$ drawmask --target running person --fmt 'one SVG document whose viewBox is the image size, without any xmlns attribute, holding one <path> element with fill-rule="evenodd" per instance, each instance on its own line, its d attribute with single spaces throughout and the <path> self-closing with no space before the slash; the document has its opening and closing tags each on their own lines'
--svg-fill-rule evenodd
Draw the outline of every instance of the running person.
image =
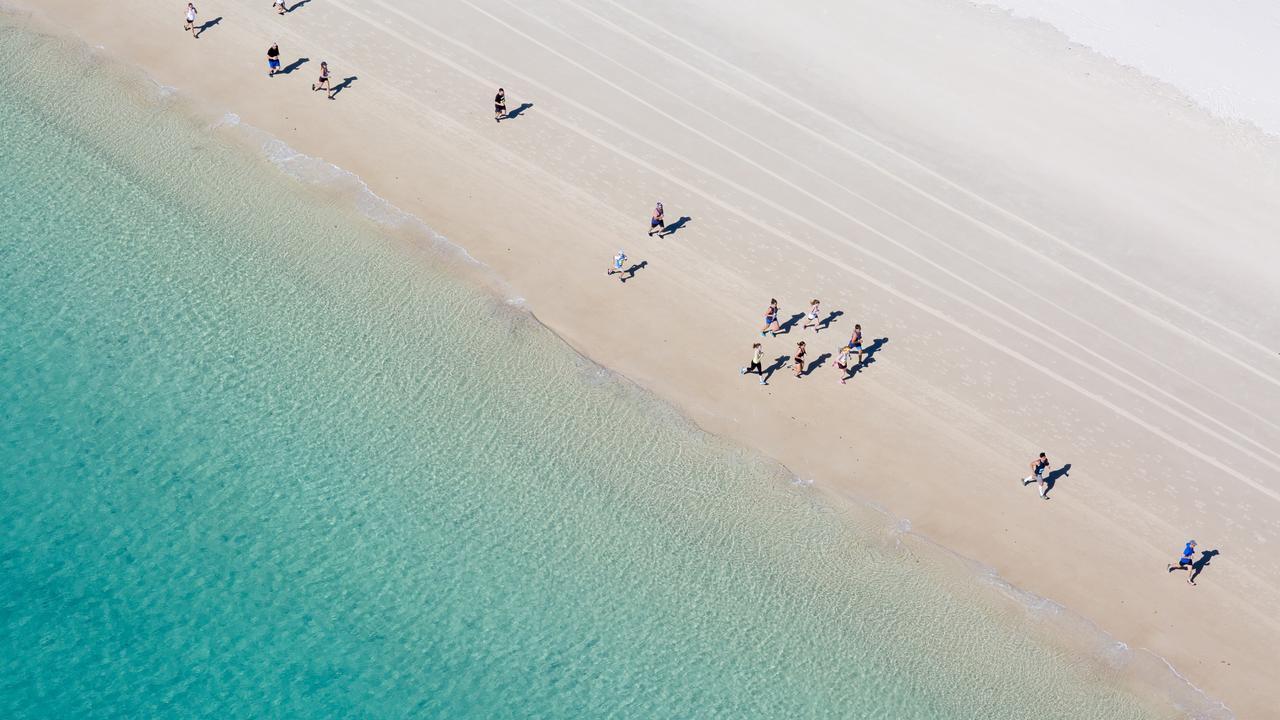
<svg viewBox="0 0 1280 720">
<path fill-rule="evenodd" d="M 856 352 L 858 357 L 858 365 L 862 364 L 864 355 L 862 338 L 863 336 L 860 324 L 855 324 L 852 336 L 847 346 L 851 352 Z"/>
<path fill-rule="evenodd" d="M 833 363 L 833 367 L 837 368 L 841 374 L 839 380 L 840 384 L 846 384 L 846 380 L 848 375 L 848 364 L 850 356 L 850 349 L 846 346 L 837 349 L 837 354 L 836 359 Z"/>
<path fill-rule="evenodd" d="M 753 372 L 760 376 L 760 384 L 765 384 L 764 373 L 762 365 L 763 351 L 761 343 L 754 343 L 752 356 L 750 365 L 740 369 L 740 374 L 745 374 Z"/>
<path fill-rule="evenodd" d="M 612 266 L 607 270 L 607 275 L 610 276 L 616 273 L 621 275 L 621 281 L 625 283 L 626 277 L 626 272 L 623 267 L 628 257 L 620 250 L 614 258 Z"/>
<path fill-rule="evenodd" d="M 495 122 L 499 122 L 507 116 L 506 98 L 504 89 L 500 87 L 497 92 L 494 99 L 495 111 Z"/>
<path fill-rule="evenodd" d="M 1049 468 L 1050 462 L 1045 453 L 1041 452 L 1038 457 L 1032 460 L 1030 464 L 1032 475 L 1022 479 L 1022 483 L 1024 487 L 1034 481 L 1038 483 L 1039 487 L 1039 494 L 1042 499 L 1048 499 L 1047 493 L 1047 484 L 1044 475 L 1045 471 Z"/>
<path fill-rule="evenodd" d="M 793 359 L 794 365 L 795 377 L 799 378 L 803 376 L 805 368 L 805 356 L 807 352 L 805 341 L 799 341 Z"/>
<path fill-rule="evenodd" d="M 188 2 L 186 9 L 184 29 L 192 33 L 193 38 L 198 39 L 198 31 L 196 25 L 197 10 L 193 3 Z"/>
<path fill-rule="evenodd" d="M 317 83 L 312 83 L 312 88 L 313 92 L 317 90 L 322 90 L 326 91 L 328 99 L 333 99 L 333 91 L 330 82 L 330 71 L 326 61 L 321 61 L 321 72 Z"/>
<path fill-rule="evenodd" d="M 778 320 L 779 309 L 776 298 L 771 300 L 764 319 L 764 326 L 761 332 L 761 337 L 765 336 L 767 332 L 772 332 L 774 337 L 781 330 Z"/>
<path fill-rule="evenodd" d="M 663 204 L 658 200 L 651 218 L 651 229 L 648 236 L 652 237 L 657 232 L 661 238 L 663 230 L 665 232 L 664 211 Z"/>
<path fill-rule="evenodd" d="M 273 0 L 273 4 L 276 10 L 276 14 L 281 15 L 285 14 L 287 10 L 285 6 L 285 0 Z"/>
<path fill-rule="evenodd" d="M 280 65 L 280 52 L 278 48 L 278 44 L 274 43 L 266 52 L 267 60 L 268 69 L 269 67 L 268 77 L 271 77 L 279 71 Z"/>
<path fill-rule="evenodd" d="M 804 324 L 802 330 L 814 327 L 816 334 L 820 328 L 820 301 L 816 298 L 811 301 L 809 309 L 806 315 Z"/>
<path fill-rule="evenodd" d="M 1195 585 L 1194 580 L 1195 571 L 1193 558 L 1196 551 L 1196 540 L 1189 540 L 1186 544 L 1177 565 L 1169 564 L 1167 571 L 1171 572 L 1175 570 L 1188 570 L 1190 574 L 1187 579 L 1188 583 Z"/>
</svg>

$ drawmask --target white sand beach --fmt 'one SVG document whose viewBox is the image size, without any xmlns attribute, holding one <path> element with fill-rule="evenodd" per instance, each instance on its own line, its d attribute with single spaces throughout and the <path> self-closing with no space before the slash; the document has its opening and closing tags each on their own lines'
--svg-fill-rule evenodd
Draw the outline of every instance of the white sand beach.
<svg viewBox="0 0 1280 720">
<path fill-rule="evenodd" d="M 1072 42 L 1045 24 L 959 0 L 821 2 L 620 0 L 309 0 L 282 17 L 264 0 L 204 0 L 199 20 L 221 19 L 195 40 L 181 29 L 184 2 L 8 0 L 38 24 L 74 35 L 200 102 L 358 175 L 376 194 L 427 222 L 497 273 L 539 319 L 585 355 L 669 400 L 702 427 L 776 459 L 831 497 L 875 502 L 928 538 L 987 565 L 1010 583 L 1074 610 L 1137 652 L 1151 652 L 1240 718 L 1275 718 L 1274 660 L 1280 639 L 1280 412 L 1280 140 L 1246 124 L 1218 119 L 1174 88 Z M 780 368 L 765 387 L 739 373 L 756 341 L 764 342 L 766 367 L 804 340 L 819 366 L 801 380 Z M 759 338 L 768 299 L 779 299 L 784 322 L 820 297 L 824 315 L 840 311 L 828 330 Z M 845 386 L 828 364 L 857 322 L 875 353 Z M 1189 538 L 1218 551 L 1193 587 L 1166 569 Z M 1040 450 L 1058 471 L 1047 502 L 1019 482 Z M 343 86 L 333 101 L 309 90 L 323 59 Z M 625 285 L 604 273 L 618 249 L 643 266 Z M 659 239 L 645 236 L 656 199 L 679 229 Z M 518 116 L 495 124 L 490 100 L 501 85 Z M 267 78 L 264 54 L 277 41 L 290 74 Z"/>
</svg>

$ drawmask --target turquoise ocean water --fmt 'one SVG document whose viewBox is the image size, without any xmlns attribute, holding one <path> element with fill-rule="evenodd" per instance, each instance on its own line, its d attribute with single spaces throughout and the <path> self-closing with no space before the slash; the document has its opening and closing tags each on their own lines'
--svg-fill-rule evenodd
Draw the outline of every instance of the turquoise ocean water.
<svg viewBox="0 0 1280 720">
<path fill-rule="evenodd" d="M 367 196 L 297 181 L 266 160 L 245 130 L 211 126 L 177 100 L 78 47 L 7 26 L 0 34 L 6 76 L 0 94 L 0 406 L 0 718 L 811 717 L 914 718 L 1138 718 L 1179 716 L 1170 706 L 1139 699 L 1111 682 L 1136 662 L 1129 653 L 1063 649 L 1049 642 L 1059 612 L 1022 604 L 964 563 L 898 532 L 877 512 L 832 508 L 769 462 L 701 433 L 647 394 L 580 358 L 523 312 L 466 278 L 477 273 L 427 234 L 376 224 L 358 211 Z"/>
</svg>

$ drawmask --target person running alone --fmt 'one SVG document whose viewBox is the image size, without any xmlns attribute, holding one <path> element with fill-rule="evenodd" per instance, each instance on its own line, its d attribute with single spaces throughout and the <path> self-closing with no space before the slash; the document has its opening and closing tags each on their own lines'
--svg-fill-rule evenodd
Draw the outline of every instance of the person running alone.
<svg viewBox="0 0 1280 720">
<path fill-rule="evenodd" d="M 740 374 L 745 374 L 753 372 L 760 376 L 760 384 L 765 385 L 764 374 L 762 363 L 763 353 L 762 344 L 757 342 L 753 344 L 753 349 L 751 361 L 749 366 L 740 369 Z"/>
<path fill-rule="evenodd" d="M 863 346 L 863 334 L 860 324 L 855 324 L 852 336 L 848 344 L 850 351 L 857 353 L 857 364 L 860 366 L 863 362 L 864 355 Z"/>
<path fill-rule="evenodd" d="M 651 221 L 651 229 L 649 233 L 650 238 L 657 232 L 660 238 L 665 230 L 664 211 L 662 202 L 658 201 L 652 214 Z"/>
<path fill-rule="evenodd" d="M 190 31 L 193 37 L 198 39 L 199 34 L 196 25 L 196 19 L 198 12 L 194 4 L 189 2 L 186 7 L 184 30 Z"/>
<path fill-rule="evenodd" d="M 626 277 L 626 272 L 623 267 L 627 260 L 627 255 L 620 249 L 613 259 L 612 267 L 607 270 L 607 275 L 620 274 L 620 278 L 621 282 L 625 283 Z"/>
<path fill-rule="evenodd" d="M 1194 564 L 1194 556 L 1197 544 L 1195 540 L 1189 540 L 1186 544 L 1177 565 L 1169 564 L 1167 571 L 1171 572 L 1175 570 L 1185 570 L 1190 571 L 1186 581 L 1191 585 L 1195 585 L 1194 578 L 1195 573 Z"/>
<path fill-rule="evenodd" d="M 322 90 L 326 91 L 328 99 L 333 99 L 333 91 L 330 82 L 330 71 L 326 61 L 321 61 L 321 72 L 317 83 L 312 83 L 312 91 Z"/>
<path fill-rule="evenodd" d="M 1049 499 L 1047 495 L 1047 485 L 1044 474 L 1051 464 L 1045 453 L 1041 452 L 1037 458 L 1033 459 L 1030 464 L 1032 475 L 1022 479 L 1024 487 L 1034 481 L 1038 483 L 1039 487 L 1039 494 L 1042 499 Z"/>
<path fill-rule="evenodd" d="M 287 9 L 285 6 L 285 0 L 273 0 L 273 4 L 275 8 L 277 15 L 282 15 L 286 13 Z"/>
<path fill-rule="evenodd" d="M 848 364 L 850 356 L 850 351 L 847 346 L 843 346 L 837 349 L 837 354 L 832 366 L 838 369 L 840 373 L 839 384 L 845 384 L 848 376 Z"/>
<path fill-rule="evenodd" d="M 797 379 L 803 377 L 805 368 L 805 356 L 807 352 L 806 343 L 803 341 L 799 341 L 793 358 L 794 366 L 794 374 Z"/>
<path fill-rule="evenodd" d="M 779 309 L 776 299 L 771 299 L 769 306 L 766 311 L 764 322 L 764 326 L 761 332 L 762 337 L 771 331 L 775 338 L 781 329 L 778 320 Z"/>
<path fill-rule="evenodd" d="M 504 89 L 500 87 L 497 92 L 494 99 L 495 113 L 495 122 L 499 122 L 507 116 L 506 98 Z"/>
<path fill-rule="evenodd" d="M 805 321 L 802 330 L 807 329 L 814 326 L 815 334 L 820 330 L 820 301 L 816 298 L 811 300 L 810 307 L 806 314 Z"/>
<path fill-rule="evenodd" d="M 280 65 L 280 53 L 278 44 L 274 43 L 269 48 L 266 54 L 268 69 L 268 77 L 272 77 L 279 71 Z"/>
</svg>

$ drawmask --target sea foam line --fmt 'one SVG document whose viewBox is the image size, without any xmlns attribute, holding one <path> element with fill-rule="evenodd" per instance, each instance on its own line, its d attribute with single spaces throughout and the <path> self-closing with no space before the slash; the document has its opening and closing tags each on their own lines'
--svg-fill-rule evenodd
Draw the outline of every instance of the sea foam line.
<svg viewBox="0 0 1280 720">
<path fill-rule="evenodd" d="M 1131 677 L 1140 678 L 1145 675 L 1133 665 L 1140 659 L 1136 652 L 1160 662 L 1149 667 L 1146 676 L 1156 678 L 1164 683 L 1152 683 L 1152 687 L 1163 692 L 1164 698 L 1190 720 L 1234 720 L 1235 715 L 1224 702 L 1212 697 L 1177 670 L 1167 658 L 1145 647 L 1133 648 L 1115 637 L 1087 617 L 1052 599 L 1018 586 L 1003 577 L 993 566 L 965 555 L 915 530 L 909 518 L 897 516 L 879 503 L 851 494 L 839 498 L 862 509 L 870 510 L 885 519 L 884 533 L 898 547 L 910 552 L 907 540 L 919 542 L 941 556 L 955 560 L 970 571 L 975 581 L 990 588 L 1022 609 L 1036 622 L 1055 623 L 1064 631 L 1069 623 L 1084 628 L 1097 641 L 1096 650 L 1089 654 L 1109 667 L 1121 671 L 1129 669 Z M 798 476 L 793 475 L 792 485 L 807 486 Z M 1157 673 L 1161 672 L 1160 666 L 1169 673 L 1161 678 Z M 828 501 L 814 498 L 820 503 Z"/>
</svg>

